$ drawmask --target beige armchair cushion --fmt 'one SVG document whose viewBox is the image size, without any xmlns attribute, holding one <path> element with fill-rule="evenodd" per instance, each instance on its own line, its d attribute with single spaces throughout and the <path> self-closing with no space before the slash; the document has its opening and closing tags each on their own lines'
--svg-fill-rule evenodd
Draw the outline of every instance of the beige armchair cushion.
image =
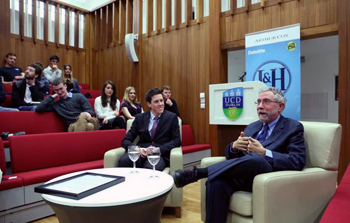
<svg viewBox="0 0 350 223">
<path fill-rule="evenodd" d="M 234 193 L 231 198 L 228 215 L 227 222 L 252 223 L 281 223 L 295 222 L 302 223 L 317 222 L 320 218 L 325 207 L 335 191 L 336 186 L 338 162 L 340 149 L 341 133 L 341 127 L 339 124 L 316 122 L 303 122 L 305 133 L 304 132 L 307 155 L 307 166 L 301 171 L 281 171 L 263 174 L 256 176 L 253 183 L 253 193 L 239 191 Z M 205 219 L 205 186 L 206 178 L 201 181 L 201 215 L 203 222 Z M 204 158 L 201 163 L 201 167 L 207 167 L 221 161 L 225 160 L 225 157 Z"/>
</svg>

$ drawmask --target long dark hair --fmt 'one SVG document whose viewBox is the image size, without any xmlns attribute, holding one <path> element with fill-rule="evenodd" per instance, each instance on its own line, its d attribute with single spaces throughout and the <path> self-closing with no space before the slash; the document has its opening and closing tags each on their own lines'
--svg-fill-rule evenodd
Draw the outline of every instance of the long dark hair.
<svg viewBox="0 0 350 223">
<path fill-rule="evenodd" d="M 111 96 L 110 102 L 109 102 L 112 109 L 113 110 L 117 109 L 116 108 L 116 102 L 117 98 L 116 93 L 116 89 L 115 84 L 111 81 L 106 81 L 103 86 L 102 90 L 101 99 L 103 108 L 104 107 L 106 107 L 108 103 L 107 100 L 107 95 L 105 93 L 105 89 L 108 84 L 110 84 L 112 87 L 113 92 Z"/>
</svg>

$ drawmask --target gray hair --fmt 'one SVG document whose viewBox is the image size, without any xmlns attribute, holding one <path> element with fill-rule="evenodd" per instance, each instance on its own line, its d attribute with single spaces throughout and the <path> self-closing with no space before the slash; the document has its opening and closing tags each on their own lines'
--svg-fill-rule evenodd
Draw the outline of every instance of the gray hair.
<svg viewBox="0 0 350 223">
<path fill-rule="evenodd" d="M 283 103 L 284 103 L 286 107 L 286 103 L 287 101 L 282 91 L 279 89 L 275 87 L 267 87 L 260 89 L 259 94 L 263 93 L 264 92 L 271 91 L 274 95 L 274 99 L 275 97 L 276 102 Z"/>
</svg>

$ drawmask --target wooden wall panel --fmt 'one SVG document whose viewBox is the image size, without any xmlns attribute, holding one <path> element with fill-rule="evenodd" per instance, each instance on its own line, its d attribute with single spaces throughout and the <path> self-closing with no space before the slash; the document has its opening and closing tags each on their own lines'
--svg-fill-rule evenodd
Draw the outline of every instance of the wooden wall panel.
<svg viewBox="0 0 350 223">
<path fill-rule="evenodd" d="M 335 34 L 337 31 L 337 24 L 338 20 L 337 15 L 337 0 L 294 0 L 276 4 L 270 4 L 263 8 L 257 8 L 253 10 L 232 15 L 222 12 L 220 21 L 221 33 L 222 34 L 221 38 L 223 46 L 227 47 L 229 42 L 240 41 L 244 40 L 244 34 L 249 33 L 256 32 L 268 29 L 299 23 L 301 24 L 302 38 L 312 37 L 326 33 L 331 34 Z M 244 32 L 243 35 L 240 33 Z"/>
</svg>

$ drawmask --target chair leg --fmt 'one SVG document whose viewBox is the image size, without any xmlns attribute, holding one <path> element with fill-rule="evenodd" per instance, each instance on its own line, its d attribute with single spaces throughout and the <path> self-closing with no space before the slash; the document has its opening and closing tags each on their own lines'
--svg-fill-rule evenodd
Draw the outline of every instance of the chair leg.
<svg viewBox="0 0 350 223">
<path fill-rule="evenodd" d="M 177 218 L 181 218 L 181 207 L 175 207 L 175 215 Z"/>
</svg>

